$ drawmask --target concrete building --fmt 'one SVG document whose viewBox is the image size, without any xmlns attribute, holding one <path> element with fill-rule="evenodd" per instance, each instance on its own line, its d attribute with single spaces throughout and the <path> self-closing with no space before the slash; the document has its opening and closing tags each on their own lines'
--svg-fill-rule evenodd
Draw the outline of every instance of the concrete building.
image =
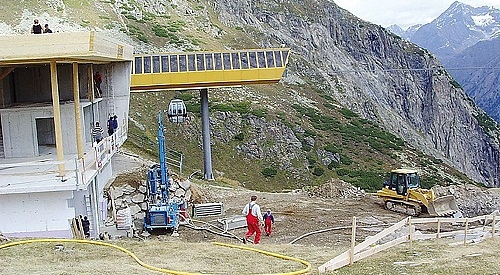
<svg viewBox="0 0 500 275">
<path fill-rule="evenodd" d="M 91 221 L 91 234 L 95 236 L 106 217 L 107 209 L 104 187 L 111 179 L 113 167 L 110 160 L 127 137 L 127 120 L 129 109 L 130 86 L 133 55 L 132 47 L 95 32 L 59 33 L 35 35 L 0 36 L 0 230 L 4 235 L 14 237 L 72 237 L 71 220 L 78 215 L 88 216 Z M 106 126 L 109 115 L 117 115 L 119 128 L 113 135 L 108 136 Z M 97 121 L 102 126 L 104 139 L 97 144 L 93 139 L 91 130 Z M 93 79 L 96 72 L 102 75 L 101 93 L 97 92 Z"/>
</svg>

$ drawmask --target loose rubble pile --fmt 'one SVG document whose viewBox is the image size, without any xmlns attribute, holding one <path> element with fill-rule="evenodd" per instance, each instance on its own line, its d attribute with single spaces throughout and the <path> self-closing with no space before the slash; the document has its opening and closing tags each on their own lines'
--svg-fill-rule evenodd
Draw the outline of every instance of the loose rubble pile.
<svg viewBox="0 0 500 275">
<path fill-rule="evenodd" d="M 118 213 L 129 213 L 134 223 L 136 228 L 142 228 L 143 221 L 148 207 L 147 203 L 148 199 L 147 189 L 145 180 L 135 179 L 137 180 L 129 181 L 123 185 L 111 186 L 108 190 L 108 212 L 110 212 L 108 220 L 112 223 L 113 212 Z M 194 196 L 192 196 L 191 187 L 191 182 L 188 180 L 183 180 L 178 176 L 174 174 L 169 179 L 169 197 L 175 201 L 180 201 L 184 200 L 191 203 L 193 197 L 194 199 L 199 200 L 200 193 L 196 191 Z"/>
<path fill-rule="evenodd" d="M 336 198 L 353 199 L 357 199 L 361 198 L 365 196 L 365 191 L 358 188 L 350 184 L 339 179 L 332 178 L 328 181 L 318 186 L 313 187 L 309 192 L 309 196 L 315 196 L 325 198 Z"/>
</svg>

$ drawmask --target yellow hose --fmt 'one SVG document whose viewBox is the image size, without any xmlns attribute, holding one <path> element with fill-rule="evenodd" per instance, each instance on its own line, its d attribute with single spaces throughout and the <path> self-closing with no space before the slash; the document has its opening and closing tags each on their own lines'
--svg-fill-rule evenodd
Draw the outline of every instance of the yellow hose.
<svg viewBox="0 0 500 275">
<path fill-rule="evenodd" d="M 138 264 L 147 269 L 164 273 L 168 274 L 183 275 L 207 275 L 202 273 L 195 273 L 178 271 L 155 267 L 147 264 L 138 258 L 135 254 L 128 250 L 122 247 L 112 244 L 104 242 L 100 242 L 88 240 L 70 239 L 34 239 L 32 240 L 18 241 L 6 243 L 7 244 L 0 245 L 0 249 L 6 248 L 14 246 L 19 245 L 34 243 L 52 242 L 65 243 L 73 243 L 90 244 L 104 246 L 114 248 L 119 250 L 127 254 L 135 260 Z M 216 245 L 223 246 L 256 252 L 266 255 L 275 257 L 287 260 L 298 262 L 306 266 L 306 268 L 296 271 L 286 273 L 282 273 L 268 274 L 269 275 L 290 275 L 303 274 L 309 271 L 312 265 L 309 262 L 299 259 L 287 256 L 252 248 L 215 242 L 212 244 Z"/>
</svg>

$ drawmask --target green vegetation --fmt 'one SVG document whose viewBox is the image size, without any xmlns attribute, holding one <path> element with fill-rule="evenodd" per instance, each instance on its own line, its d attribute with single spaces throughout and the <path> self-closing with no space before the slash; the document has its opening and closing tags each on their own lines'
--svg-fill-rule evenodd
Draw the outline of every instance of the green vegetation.
<svg viewBox="0 0 500 275">
<path fill-rule="evenodd" d="M 251 114 L 260 118 L 266 118 L 267 114 L 267 110 L 263 109 L 254 109 L 250 111 Z"/>
<path fill-rule="evenodd" d="M 265 118 L 267 115 L 267 111 L 264 109 L 257 108 L 255 109 L 251 109 L 251 103 L 249 102 L 233 102 L 229 103 L 220 103 L 214 104 L 210 106 L 211 111 L 232 112 L 236 112 L 242 115 L 250 114 L 254 115 L 258 117 Z"/>
<path fill-rule="evenodd" d="M 235 140 L 242 141 L 244 140 L 244 134 L 240 132 L 241 133 L 239 133 L 236 135 L 234 137 Z"/>
<path fill-rule="evenodd" d="M 348 119 L 358 117 L 358 115 L 352 111 L 348 109 L 344 108 L 340 109 L 339 111 L 344 117 Z"/>
<path fill-rule="evenodd" d="M 367 120 L 358 118 L 358 115 L 351 111 L 344 108 L 339 110 L 339 111 L 349 123 L 341 123 L 341 121 L 332 116 L 318 114 L 317 110 L 310 107 L 306 108 L 294 103 L 293 108 L 302 116 L 308 117 L 313 127 L 318 130 L 327 131 L 333 130 L 341 133 L 343 139 L 344 139 L 356 142 L 363 142 L 369 144 L 369 146 L 378 151 L 386 154 L 390 152 L 390 150 L 400 150 L 404 144 L 403 140 L 388 132 L 384 131 Z"/>
<path fill-rule="evenodd" d="M 474 116 L 480 126 L 484 129 L 487 134 L 492 138 L 491 133 L 497 130 L 498 130 L 498 124 L 489 116 L 486 113 L 482 112 Z"/>
<path fill-rule="evenodd" d="M 266 168 L 262 169 L 261 174 L 265 176 L 266 177 L 272 177 L 276 176 L 278 171 L 277 170 L 277 169 L 270 167 L 264 167 Z"/>
<path fill-rule="evenodd" d="M 176 99 L 180 99 L 184 101 L 189 101 L 195 97 L 190 93 L 179 93 L 181 94 L 176 94 L 175 97 Z"/>
<path fill-rule="evenodd" d="M 315 167 L 312 172 L 312 174 L 316 176 L 320 176 L 324 174 L 324 169 L 320 167 Z"/>
<path fill-rule="evenodd" d="M 450 84 L 454 87 L 460 89 L 462 89 L 461 85 L 454 79 L 450 81 Z"/>
<path fill-rule="evenodd" d="M 156 36 L 161 37 L 168 37 L 169 35 L 169 34 L 167 30 L 166 26 L 161 25 L 157 24 L 152 27 L 153 34 L 154 33 Z"/>
<path fill-rule="evenodd" d="M 379 173 L 375 172 L 356 170 L 351 170 L 343 168 L 340 168 L 335 170 L 337 174 L 341 179 L 365 190 L 372 192 L 379 190 L 383 183 L 385 179 L 384 175 L 380 175 Z"/>
<path fill-rule="evenodd" d="M 85 28 L 89 26 L 90 25 L 90 21 L 88 20 L 81 20 L 80 25 Z"/>
</svg>

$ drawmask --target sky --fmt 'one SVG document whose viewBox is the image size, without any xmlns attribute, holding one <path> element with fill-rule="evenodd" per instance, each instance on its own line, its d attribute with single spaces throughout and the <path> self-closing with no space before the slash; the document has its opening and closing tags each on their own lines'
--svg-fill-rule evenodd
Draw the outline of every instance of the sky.
<svg viewBox="0 0 500 275">
<path fill-rule="evenodd" d="M 338 5 L 364 20 L 386 27 L 396 24 L 405 29 L 410 26 L 418 24 L 424 24 L 429 23 L 436 18 L 448 8 L 456 0 L 332 0 Z M 459 2 L 470 5 L 474 7 L 484 6 L 485 5 L 500 8 L 500 0 L 459 0 Z"/>
</svg>

